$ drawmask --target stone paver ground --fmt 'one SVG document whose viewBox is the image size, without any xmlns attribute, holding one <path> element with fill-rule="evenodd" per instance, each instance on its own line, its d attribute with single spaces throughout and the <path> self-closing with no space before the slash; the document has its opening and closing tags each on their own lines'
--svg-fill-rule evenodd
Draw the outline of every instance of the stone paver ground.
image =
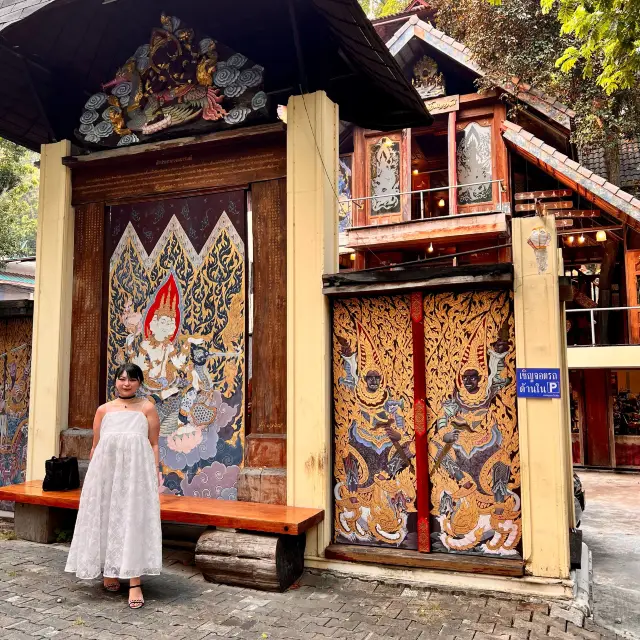
<svg viewBox="0 0 640 640">
<path fill-rule="evenodd" d="M 209 640 L 224 638 L 254 639 L 258 640 L 348 638 L 352 640 L 398 639 L 477 640 L 493 639 L 538 640 L 543 638 L 597 640 L 617 637 L 587 622 L 582 629 L 564 619 L 550 616 L 549 604 L 505 599 L 468 593 L 452 594 L 393 585 L 307 573 L 296 587 L 281 595 L 206 583 L 192 564 L 192 555 L 184 551 L 165 550 L 165 572 L 160 576 L 144 579 L 146 606 L 137 612 L 127 608 L 126 590 L 113 595 L 102 589 L 99 581 L 80 581 L 63 571 L 68 549 L 66 545 L 42 545 L 16 540 L 1 540 L 0 545 L 0 640 L 25 640 L 29 638 L 83 638 L 97 640 L 129 640 L 135 638 Z"/>
<path fill-rule="evenodd" d="M 640 637 L 640 474 L 626 474 L 578 470 L 586 493 L 586 509 L 582 519 L 583 538 L 593 554 L 593 603 L 595 622 L 629 637 Z"/>
</svg>

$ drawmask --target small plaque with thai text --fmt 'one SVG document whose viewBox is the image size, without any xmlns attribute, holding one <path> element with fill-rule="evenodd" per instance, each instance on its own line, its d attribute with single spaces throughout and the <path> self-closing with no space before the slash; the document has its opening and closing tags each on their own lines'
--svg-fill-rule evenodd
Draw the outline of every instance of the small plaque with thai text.
<svg viewBox="0 0 640 640">
<path fill-rule="evenodd" d="M 446 96 L 424 101 L 425 105 L 431 115 L 435 115 L 457 111 L 459 110 L 459 95 L 453 95 L 451 96 Z"/>
</svg>

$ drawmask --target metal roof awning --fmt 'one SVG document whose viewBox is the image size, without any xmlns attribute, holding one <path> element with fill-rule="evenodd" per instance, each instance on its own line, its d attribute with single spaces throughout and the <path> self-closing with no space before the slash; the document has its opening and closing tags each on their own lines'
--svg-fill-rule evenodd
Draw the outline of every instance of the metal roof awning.
<svg viewBox="0 0 640 640">
<path fill-rule="evenodd" d="M 434 266 L 424 263 L 409 263 L 404 265 L 399 265 L 332 274 L 323 276 L 323 294 L 332 297 L 356 295 L 391 294 L 419 290 L 471 290 L 481 288 L 511 288 L 513 284 L 513 264 L 503 263 L 484 265 Z"/>
<path fill-rule="evenodd" d="M 517 125 L 506 120 L 502 126 L 502 135 L 508 146 L 521 156 L 544 171 L 617 220 L 640 232 L 640 200 L 576 162 Z"/>
<path fill-rule="evenodd" d="M 108 81 L 157 24 L 161 12 L 178 17 L 229 47 L 245 55 L 265 68 L 265 89 L 275 102 L 285 103 L 289 95 L 324 90 L 340 109 L 340 118 L 368 128 L 387 130 L 426 125 L 432 121 L 423 103 L 355 0 L 246 0 L 240 4 L 216 0 L 165 0 L 161 5 L 155 0 L 42 0 L 38 3 L 31 0 L 23 11 L 10 7 L 0 9 L 0 80 L 4 88 L 0 100 L 0 135 L 33 149 L 44 143 L 71 137 L 86 99 Z"/>
</svg>

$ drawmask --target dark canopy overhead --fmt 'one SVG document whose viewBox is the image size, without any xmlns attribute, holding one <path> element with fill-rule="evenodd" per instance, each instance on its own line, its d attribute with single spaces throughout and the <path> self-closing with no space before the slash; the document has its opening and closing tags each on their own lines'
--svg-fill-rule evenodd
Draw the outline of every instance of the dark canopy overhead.
<svg viewBox="0 0 640 640">
<path fill-rule="evenodd" d="M 340 117 L 364 127 L 385 130 L 425 125 L 432 121 L 421 100 L 365 16 L 356 0 L 162 0 L 39 0 L 30 0 L 24 13 L 7 11 L 25 2 L 0 10 L 0 80 L 3 88 L 0 94 L 0 135 L 34 149 L 43 143 L 71 137 L 79 114 L 88 97 L 110 79 L 126 57 L 147 39 L 161 12 L 174 15 L 265 67 L 265 89 L 275 102 L 285 103 L 288 95 L 323 90 L 340 106 Z"/>
</svg>

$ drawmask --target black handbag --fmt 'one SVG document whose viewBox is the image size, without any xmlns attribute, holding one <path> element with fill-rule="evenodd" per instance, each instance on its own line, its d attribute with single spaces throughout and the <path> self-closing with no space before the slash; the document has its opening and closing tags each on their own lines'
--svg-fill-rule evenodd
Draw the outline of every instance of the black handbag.
<svg viewBox="0 0 640 640">
<path fill-rule="evenodd" d="M 77 457 L 71 457 L 59 458 L 53 457 L 45 462 L 45 476 L 42 487 L 43 491 L 62 491 L 78 489 L 80 485 L 78 462 Z"/>
</svg>

